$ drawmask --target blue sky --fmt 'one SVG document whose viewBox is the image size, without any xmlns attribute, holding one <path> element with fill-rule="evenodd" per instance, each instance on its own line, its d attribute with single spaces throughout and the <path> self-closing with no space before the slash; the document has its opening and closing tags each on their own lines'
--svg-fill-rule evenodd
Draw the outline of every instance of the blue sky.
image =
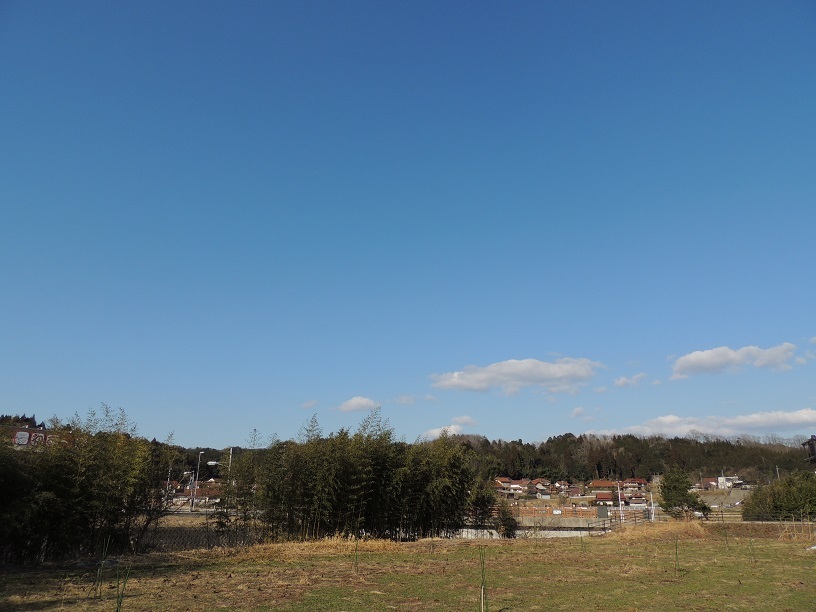
<svg viewBox="0 0 816 612">
<path fill-rule="evenodd" d="M 569 431 L 790 436 L 816 434 L 816 245 L 816 6 L 811 2 L 632 3 L 194 2 L 89 3 L 0 2 L 0 270 L 0 412 L 66 418 L 106 404 L 124 409 L 145 437 L 218 447 L 245 444 L 251 429 L 289 439 L 315 414 L 326 432 L 355 427 L 373 406 L 408 441 L 444 428 L 496 438 L 536 441 Z"/>
</svg>

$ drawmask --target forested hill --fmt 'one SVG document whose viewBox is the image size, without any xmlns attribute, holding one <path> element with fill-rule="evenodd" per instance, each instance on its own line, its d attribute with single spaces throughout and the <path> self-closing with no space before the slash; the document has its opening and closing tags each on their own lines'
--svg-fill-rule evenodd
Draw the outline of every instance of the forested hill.
<svg viewBox="0 0 816 612">
<path fill-rule="evenodd" d="M 16 415 L 0 415 L 0 425 L 37 428 L 42 428 L 46 425 L 42 422 L 38 424 L 35 415 L 29 417 L 24 414 L 22 416 Z"/>
<path fill-rule="evenodd" d="M 473 450 L 477 477 L 490 481 L 497 476 L 507 476 L 514 479 L 539 477 L 574 482 L 583 482 L 597 478 L 602 479 L 649 478 L 673 466 L 679 467 L 692 476 L 692 480 L 721 475 L 739 475 L 743 481 L 750 483 L 768 482 L 779 474 L 807 469 L 806 454 L 801 445 L 811 432 L 802 432 L 802 436 L 786 439 L 771 435 L 761 438 L 746 436 L 730 439 L 700 434 L 686 437 L 636 436 L 631 434 L 607 436 L 564 434 L 548 438 L 545 442 L 490 440 L 482 435 L 452 435 L 448 437 Z M 219 469 L 205 462 L 222 456 L 220 450 L 198 447 L 178 450 L 181 454 L 181 461 L 187 470 L 200 469 L 202 478 L 207 479 L 216 475 Z M 32 416 L 0 415 L 0 424 L 30 427 L 44 427 Z M 251 432 L 252 448 L 263 447 L 257 429 Z M 206 461 L 197 462 L 201 450 Z M 234 450 L 238 453 L 245 449 L 235 446 Z M 123 412 L 118 418 L 128 420 Z"/>
<path fill-rule="evenodd" d="M 472 455 L 478 478 L 491 480 L 498 476 L 507 476 L 514 479 L 543 477 L 552 480 L 567 480 L 574 483 L 598 479 L 649 478 L 677 465 L 689 474 L 695 482 L 702 478 L 738 474 L 745 483 L 762 483 L 777 477 L 777 467 L 782 474 L 807 469 L 806 454 L 799 439 L 786 439 L 770 436 L 763 440 L 747 437 L 728 439 L 699 435 L 692 437 L 640 437 L 633 435 L 600 436 L 566 433 L 548 439 L 541 443 L 493 440 L 477 435 L 450 435 L 450 439 L 474 451 Z M 186 450 L 184 460 L 190 469 L 194 469 L 199 450 L 207 450 L 206 457 L 219 456 L 220 450 L 195 448 Z M 201 465 L 203 479 L 217 474 L 217 468 Z M 235 446 L 235 453 L 245 450 Z"/>
<path fill-rule="evenodd" d="M 646 478 L 664 472 L 669 466 L 678 466 L 696 478 L 738 474 L 745 482 L 761 483 L 775 477 L 777 468 L 784 473 L 806 469 L 805 454 L 799 439 L 783 439 L 771 436 L 763 440 L 747 437 L 730 440 L 702 435 L 691 437 L 640 437 L 632 435 L 598 436 L 567 433 L 537 444 L 521 441 L 491 441 L 481 436 L 452 436 L 473 449 L 478 457 L 480 475 L 486 479 L 501 475 L 515 479 L 543 477 L 553 480 L 585 481 L 596 478 L 622 479 L 631 477 Z"/>
</svg>

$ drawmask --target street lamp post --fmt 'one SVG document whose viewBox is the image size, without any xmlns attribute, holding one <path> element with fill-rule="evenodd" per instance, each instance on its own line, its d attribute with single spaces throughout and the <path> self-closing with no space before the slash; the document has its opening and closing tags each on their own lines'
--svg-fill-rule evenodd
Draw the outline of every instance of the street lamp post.
<svg viewBox="0 0 816 612">
<path fill-rule="evenodd" d="M 204 451 L 200 451 L 198 455 L 197 469 L 195 475 L 193 492 L 191 500 L 191 511 L 194 511 L 200 473 L 200 467 L 201 457 L 204 453 Z"/>
<path fill-rule="evenodd" d="M 189 477 L 188 485 L 188 489 L 189 487 L 192 495 L 193 485 L 193 472 L 191 471 L 184 471 L 182 474 L 182 482 L 184 479 L 184 477 Z"/>
<path fill-rule="evenodd" d="M 229 483 L 231 471 L 231 467 L 233 451 L 233 448 L 230 448 L 230 451 L 228 465 L 228 483 Z M 208 461 L 206 465 L 211 466 L 223 465 L 223 463 L 218 461 Z"/>
<path fill-rule="evenodd" d="M 172 463 L 169 464 L 168 470 L 168 474 L 164 496 L 164 501 L 166 506 L 169 506 L 172 501 L 173 495 L 171 492 L 170 481 L 171 472 L 172 468 Z"/>
<path fill-rule="evenodd" d="M 231 485 L 231 466 L 233 454 L 233 449 L 234 448 L 230 447 L 230 451 L 228 465 L 227 490 L 229 492 Z M 207 464 L 209 466 L 223 465 L 223 463 L 218 461 L 208 461 Z"/>
</svg>

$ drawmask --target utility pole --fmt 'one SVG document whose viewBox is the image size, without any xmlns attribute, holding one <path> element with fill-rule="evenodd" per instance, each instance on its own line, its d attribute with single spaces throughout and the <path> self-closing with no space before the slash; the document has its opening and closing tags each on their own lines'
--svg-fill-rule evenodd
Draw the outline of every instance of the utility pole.
<svg viewBox="0 0 816 612">
<path fill-rule="evenodd" d="M 198 458 L 197 469 L 195 474 L 194 483 L 193 493 L 191 501 L 191 513 L 194 509 L 197 495 L 197 491 L 200 473 L 200 467 L 201 457 L 204 453 L 204 451 L 199 451 Z"/>
</svg>

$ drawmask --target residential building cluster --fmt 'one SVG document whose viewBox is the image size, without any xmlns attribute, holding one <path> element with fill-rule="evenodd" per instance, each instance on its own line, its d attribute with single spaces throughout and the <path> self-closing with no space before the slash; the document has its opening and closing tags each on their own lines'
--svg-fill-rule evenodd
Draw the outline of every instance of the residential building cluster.
<svg viewBox="0 0 816 612">
<path fill-rule="evenodd" d="M 585 483 L 571 483 L 567 481 L 552 482 L 544 478 L 514 480 L 507 477 L 498 477 L 493 482 L 498 496 L 509 499 L 519 499 L 523 497 L 532 497 L 543 500 L 555 499 L 570 500 L 575 504 L 584 502 L 593 505 L 611 505 L 621 503 L 627 506 L 645 508 L 649 504 L 646 494 L 647 480 L 640 478 L 631 478 L 620 481 L 598 479 Z"/>
</svg>

